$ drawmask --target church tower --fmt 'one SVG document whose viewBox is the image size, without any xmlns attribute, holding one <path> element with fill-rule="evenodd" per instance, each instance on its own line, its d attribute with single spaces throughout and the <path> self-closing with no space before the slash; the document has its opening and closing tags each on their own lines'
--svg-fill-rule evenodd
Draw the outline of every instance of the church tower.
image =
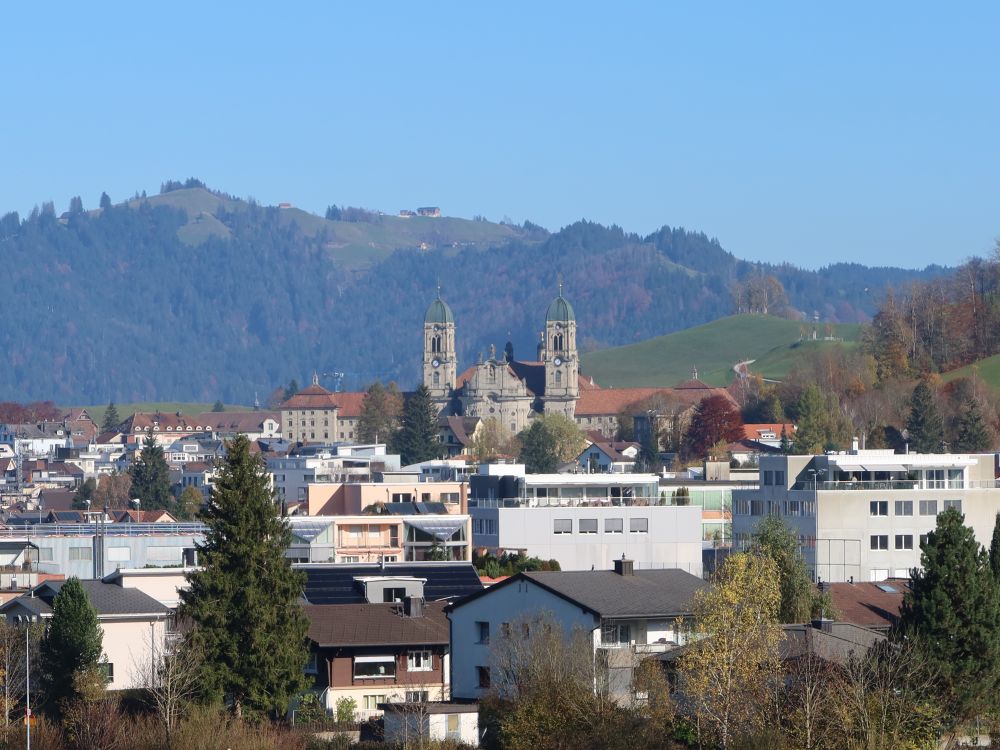
<svg viewBox="0 0 1000 750">
<path fill-rule="evenodd" d="M 434 400 L 441 406 L 451 398 L 456 384 L 457 372 L 455 337 L 455 321 L 450 307 L 441 299 L 439 290 L 438 296 L 431 304 L 425 313 L 423 344 L 423 383 L 429 389 Z"/>
<path fill-rule="evenodd" d="M 575 408 L 579 393 L 578 373 L 579 369 L 579 360 L 576 339 L 576 320 L 572 306 L 563 296 L 560 282 L 558 297 L 550 304 L 546 316 L 542 357 L 545 371 L 545 389 L 543 398 L 544 412 L 560 412 L 572 418 L 575 414 Z"/>
</svg>

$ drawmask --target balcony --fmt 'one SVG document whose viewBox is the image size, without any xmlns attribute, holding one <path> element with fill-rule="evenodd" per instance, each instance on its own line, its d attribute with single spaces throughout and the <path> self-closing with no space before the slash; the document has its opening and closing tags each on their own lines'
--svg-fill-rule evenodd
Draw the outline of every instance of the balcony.
<svg viewBox="0 0 1000 750">
<path fill-rule="evenodd" d="M 859 480 L 833 481 L 815 481 L 809 480 L 796 482 L 791 489 L 802 491 L 820 490 L 825 491 L 866 491 L 879 490 L 906 491 L 988 489 L 1000 488 L 1000 480 L 977 480 L 963 481 L 959 479 L 927 480 L 894 479 L 890 480 L 863 481 Z"/>
</svg>

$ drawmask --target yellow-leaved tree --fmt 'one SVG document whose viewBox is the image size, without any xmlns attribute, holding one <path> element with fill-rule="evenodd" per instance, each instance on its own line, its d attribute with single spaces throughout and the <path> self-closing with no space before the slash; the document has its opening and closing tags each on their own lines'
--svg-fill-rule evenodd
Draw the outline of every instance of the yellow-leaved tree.
<svg viewBox="0 0 1000 750">
<path fill-rule="evenodd" d="M 713 578 L 712 586 L 696 595 L 691 626 L 693 640 L 678 664 L 680 700 L 694 719 L 701 739 L 723 748 L 732 747 L 735 741 L 757 736 L 774 716 L 781 673 L 779 650 L 781 631 L 778 621 L 780 601 L 779 575 L 774 560 L 762 555 L 739 553 L 729 556 Z"/>
</svg>

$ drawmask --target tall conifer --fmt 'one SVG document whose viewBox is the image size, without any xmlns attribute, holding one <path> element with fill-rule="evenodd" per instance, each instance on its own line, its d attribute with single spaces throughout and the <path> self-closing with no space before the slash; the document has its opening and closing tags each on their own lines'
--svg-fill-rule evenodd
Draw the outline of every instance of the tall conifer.
<svg viewBox="0 0 1000 750">
<path fill-rule="evenodd" d="M 145 438 L 141 452 L 134 460 L 129 472 L 132 480 L 131 495 L 140 499 L 143 508 L 148 510 L 159 509 L 174 510 L 175 502 L 170 492 L 169 468 L 166 461 L 163 449 L 150 432 Z"/>
<path fill-rule="evenodd" d="M 910 413 L 906 423 L 910 448 L 919 453 L 939 453 L 943 451 L 944 429 L 942 420 L 935 401 L 933 392 L 926 380 L 922 380 L 917 384 L 912 393 L 910 401 Z"/>
<path fill-rule="evenodd" d="M 287 522 L 279 517 L 265 468 L 258 456 L 251 455 L 248 437 L 239 435 L 229 443 L 227 456 L 201 519 L 209 526 L 204 545 L 199 549 L 202 569 L 187 576 L 191 587 L 182 593 L 181 614 L 196 623 L 192 638 L 204 656 L 203 681 L 208 695 L 227 700 L 236 716 L 243 714 L 285 713 L 291 698 L 304 688 L 307 622 L 298 602 L 305 584 L 304 574 L 292 569 L 285 552 L 292 539 Z"/>
<path fill-rule="evenodd" d="M 993 440 L 988 427 L 984 419 L 977 398 L 971 397 L 964 405 L 958 420 L 955 450 L 964 453 L 976 453 L 988 451 L 993 447 Z"/>
<path fill-rule="evenodd" d="M 1000 683 L 1000 639 L 997 584 L 991 569 L 989 555 L 976 540 L 972 529 L 964 525 L 964 516 L 955 509 L 949 509 L 938 515 L 936 528 L 922 546 L 921 568 L 912 569 L 909 591 L 905 594 L 900 614 L 899 634 L 915 646 L 936 685 L 938 695 L 946 716 L 952 717 L 953 728 L 997 710 Z"/>
<path fill-rule="evenodd" d="M 437 423 L 438 413 L 428 389 L 425 385 L 420 385 L 414 393 L 406 400 L 402 412 L 400 428 L 395 436 L 394 449 L 401 457 L 401 464 L 407 465 L 438 458 L 441 451 Z"/>
<path fill-rule="evenodd" d="M 63 585 L 53 602 L 53 614 L 42 640 L 40 653 L 41 661 L 42 685 L 46 698 L 59 709 L 63 701 L 75 695 L 74 676 L 96 666 L 103 653 L 103 632 L 99 624 L 97 614 L 78 578 L 72 576 Z"/>
</svg>

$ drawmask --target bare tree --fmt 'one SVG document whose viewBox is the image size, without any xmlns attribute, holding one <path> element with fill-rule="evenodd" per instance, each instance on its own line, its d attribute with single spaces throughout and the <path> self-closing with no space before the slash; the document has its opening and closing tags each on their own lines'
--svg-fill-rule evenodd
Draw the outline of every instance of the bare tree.
<svg viewBox="0 0 1000 750">
<path fill-rule="evenodd" d="M 30 662 L 34 684 L 38 684 L 35 665 L 39 663 L 37 656 L 40 631 L 37 626 L 28 626 L 28 636 L 26 644 L 25 627 L 12 624 L 0 619 L 0 665 L 2 669 L 3 693 L 2 691 L 3 709 L 2 725 L 8 727 L 23 717 L 23 705 L 26 694 L 26 668 Z M 30 659 L 26 659 L 26 647 L 30 652 Z"/>
<path fill-rule="evenodd" d="M 148 696 L 165 735 L 166 747 L 170 748 L 175 730 L 200 688 L 199 672 L 202 662 L 201 653 L 190 639 L 186 638 L 175 644 L 166 643 L 158 645 L 154 642 L 149 643 L 149 648 L 144 650 L 146 655 L 140 662 L 138 673 L 149 677 Z"/>
</svg>

